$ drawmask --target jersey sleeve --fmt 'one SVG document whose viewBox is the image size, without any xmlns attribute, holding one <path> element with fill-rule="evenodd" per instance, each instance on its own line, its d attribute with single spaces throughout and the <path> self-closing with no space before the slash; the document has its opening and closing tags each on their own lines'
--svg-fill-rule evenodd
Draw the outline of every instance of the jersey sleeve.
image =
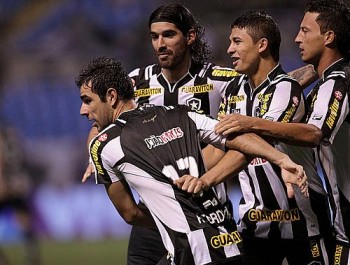
<svg viewBox="0 0 350 265">
<path fill-rule="evenodd" d="M 260 108 L 260 117 L 267 120 L 282 122 L 286 123 L 293 122 L 300 122 L 305 115 L 306 110 L 304 97 L 303 92 L 300 86 L 296 83 L 290 80 L 286 80 L 278 83 L 275 88 L 274 92 L 263 94 L 260 99 L 259 99 L 261 103 Z"/>
<path fill-rule="evenodd" d="M 190 111 L 188 113 L 189 118 L 194 121 L 196 125 L 200 141 L 206 143 L 206 144 L 210 144 L 222 150 L 225 150 L 226 137 L 223 136 L 215 133 L 214 128 L 215 126 L 218 122 L 219 121 L 203 114 L 200 114 L 196 112 Z"/>
<path fill-rule="evenodd" d="M 122 149 L 120 145 L 120 137 L 113 137 L 112 131 L 105 131 L 95 137 L 92 141 L 89 148 L 90 158 L 94 167 L 95 173 L 95 178 L 96 184 L 106 184 L 116 182 L 123 178 L 123 176 L 120 172 L 115 166 L 117 162 L 123 158 L 124 156 Z"/>
<path fill-rule="evenodd" d="M 308 118 L 307 123 L 312 124 L 319 128 L 323 133 L 324 139 L 332 143 L 335 136 L 339 129 L 341 125 L 349 114 L 349 93 L 348 88 L 344 79 L 338 78 L 340 79 L 330 79 L 321 85 L 316 93 L 312 94 L 311 105 L 311 109 Z"/>
</svg>

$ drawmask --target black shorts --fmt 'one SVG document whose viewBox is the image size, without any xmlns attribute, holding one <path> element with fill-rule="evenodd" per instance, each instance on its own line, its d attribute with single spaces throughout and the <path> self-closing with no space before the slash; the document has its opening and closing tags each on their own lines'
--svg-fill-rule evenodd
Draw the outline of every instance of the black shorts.
<svg viewBox="0 0 350 265">
<path fill-rule="evenodd" d="M 164 246 L 159 232 L 157 228 L 146 228 L 133 226 L 131 231 L 128 248 L 127 261 L 127 265 L 154 265 L 161 261 L 167 255 L 167 251 Z"/>
</svg>

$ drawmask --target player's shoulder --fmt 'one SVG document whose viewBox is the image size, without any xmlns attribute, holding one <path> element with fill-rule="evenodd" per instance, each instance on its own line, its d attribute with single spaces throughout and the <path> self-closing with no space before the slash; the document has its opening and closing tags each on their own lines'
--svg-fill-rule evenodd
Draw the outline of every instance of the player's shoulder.
<svg viewBox="0 0 350 265">
<path fill-rule="evenodd" d="M 134 78 L 144 79 L 147 80 L 151 78 L 151 76 L 156 75 L 161 73 L 161 67 L 157 64 L 152 64 L 147 66 L 136 68 L 130 72 L 128 73 L 129 77 Z"/>
<path fill-rule="evenodd" d="M 117 123 L 113 123 L 100 132 L 97 136 L 94 137 L 90 144 L 90 149 L 92 153 L 95 152 L 101 152 L 102 149 L 111 141 L 119 136 L 121 132 L 122 126 L 118 126 L 118 124 Z"/>
<path fill-rule="evenodd" d="M 240 75 L 240 74 L 233 69 L 228 67 L 223 67 L 218 65 L 212 64 L 210 68 L 210 75 L 214 80 L 214 78 L 219 79 L 227 79 L 231 80 L 231 79 L 236 77 Z"/>
</svg>

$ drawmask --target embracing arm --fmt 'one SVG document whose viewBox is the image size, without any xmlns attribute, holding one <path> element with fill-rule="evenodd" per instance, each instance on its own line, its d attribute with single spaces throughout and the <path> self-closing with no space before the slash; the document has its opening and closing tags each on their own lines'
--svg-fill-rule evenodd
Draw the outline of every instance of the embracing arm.
<svg viewBox="0 0 350 265">
<path fill-rule="evenodd" d="M 223 116 L 215 128 L 216 132 L 225 135 L 232 133 L 252 132 L 262 136 L 266 136 L 289 144 L 301 146 L 314 147 L 318 145 L 323 138 L 323 134 L 321 130 L 312 124 L 296 123 L 288 123 L 276 122 L 254 117 L 250 117 L 238 114 L 228 114 L 230 115 Z"/>
<path fill-rule="evenodd" d="M 141 226 L 146 227 L 154 227 L 155 225 L 154 221 L 148 210 L 149 209 L 144 209 L 138 206 L 135 201 L 129 186 L 126 181 L 123 179 L 120 181 L 105 185 L 106 191 L 108 195 L 114 206 L 118 212 L 125 221 L 127 223 L 131 225 Z"/>
<path fill-rule="evenodd" d="M 224 181 L 230 176 L 236 174 L 247 166 L 252 157 L 261 157 L 277 165 L 281 168 L 282 177 L 287 187 L 287 192 L 289 197 L 293 197 L 294 193 L 292 184 L 297 184 L 305 195 L 308 196 L 307 186 L 307 178 L 302 167 L 296 164 L 285 154 L 280 152 L 265 141 L 260 137 L 254 134 L 248 133 L 235 136 L 229 136 L 226 142 L 226 146 L 231 150 L 225 154 L 219 162 L 207 172 L 200 177 L 199 179 L 189 175 L 184 175 L 173 183 L 183 190 L 188 192 L 197 194 L 204 190 L 206 190 Z"/>
<path fill-rule="evenodd" d="M 308 87 L 311 84 L 318 79 L 318 75 L 316 71 L 314 69 L 313 65 L 309 64 L 308 65 L 301 67 L 290 72 L 288 74 L 298 81 L 302 88 L 304 89 Z"/>
</svg>

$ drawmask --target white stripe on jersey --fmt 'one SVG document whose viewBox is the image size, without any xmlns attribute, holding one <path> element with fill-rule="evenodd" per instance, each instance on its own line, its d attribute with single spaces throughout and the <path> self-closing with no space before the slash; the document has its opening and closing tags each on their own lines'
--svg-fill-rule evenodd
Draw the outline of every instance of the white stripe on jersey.
<svg viewBox="0 0 350 265">
<path fill-rule="evenodd" d="M 290 81 L 287 82 L 281 82 L 277 84 L 276 83 L 276 88 L 273 94 L 272 98 L 268 112 L 264 114 L 262 118 L 266 116 L 270 117 L 268 118 L 273 118 L 274 122 L 275 120 L 276 122 L 281 115 L 286 109 L 286 105 L 287 107 L 289 105 L 290 97 L 285 96 L 291 94 L 291 85 Z"/>
<path fill-rule="evenodd" d="M 192 251 L 192 253 L 203 253 L 200 255 L 196 255 L 194 256 L 195 262 L 195 264 L 206 264 L 212 262 L 209 250 L 208 245 L 198 245 L 198 242 L 205 242 L 206 240 L 204 233 L 202 229 L 201 229 L 189 233 L 188 238 L 189 243 Z"/>
<path fill-rule="evenodd" d="M 188 112 L 188 116 L 196 123 L 197 128 L 199 131 L 199 137 L 204 143 L 211 144 L 217 148 L 221 150 L 225 150 L 226 137 L 216 134 L 214 130 L 213 130 L 215 126 L 218 122 L 219 121 L 215 119 L 207 118 L 206 116 L 199 114 L 195 112 Z"/>
</svg>

